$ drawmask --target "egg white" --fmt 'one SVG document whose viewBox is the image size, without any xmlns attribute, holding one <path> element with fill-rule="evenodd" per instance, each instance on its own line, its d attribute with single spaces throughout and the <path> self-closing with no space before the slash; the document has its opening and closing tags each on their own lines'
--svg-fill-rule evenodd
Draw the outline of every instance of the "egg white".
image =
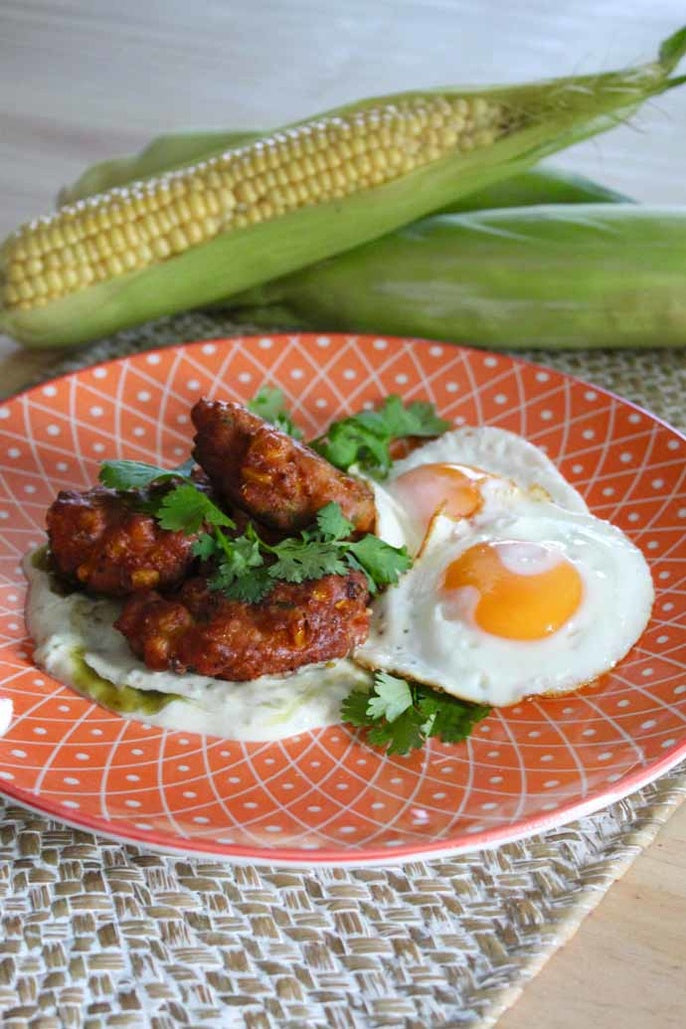
<svg viewBox="0 0 686 1029">
<path fill-rule="evenodd" d="M 522 489 L 545 496 L 567 510 L 588 513 L 588 508 L 582 496 L 563 476 L 554 464 L 540 448 L 512 432 L 493 426 L 461 427 L 450 431 L 414 450 L 406 457 L 394 462 L 386 483 L 392 489 L 393 480 L 410 470 L 428 463 L 460 464 L 480 469 L 513 482 Z"/>
<path fill-rule="evenodd" d="M 465 427 L 448 432 L 416 449 L 406 457 L 395 462 L 383 484 L 369 480 L 374 492 L 377 514 L 375 534 L 393 546 L 406 546 L 411 555 L 416 555 L 422 548 L 428 525 L 412 508 L 411 503 L 394 488 L 394 483 L 406 473 L 422 466 L 432 464 L 458 465 L 478 470 L 496 478 L 494 482 L 486 481 L 481 490 L 492 497 L 493 493 L 512 492 L 516 486 L 533 498 L 550 500 L 566 510 L 588 514 L 588 508 L 582 496 L 563 476 L 543 451 L 516 434 L 496 427 Z"/>
<path fill-rule="evenodd" d="M 402 579 L 374 602 L 369 639 L 355 651 L 355 660 L 371 669 L 382 669 L 432 686 L 465 700 L 505 707 L 528 695 L 565 693 L 588 683 L 613 667 L 639 638 L 648 620 L 654 597 L 652 579 L 643 555 L 618 528 L 581 511 L 569 511 L 556 504 L 534 498 L 511 486 L 508 492 L 494 487 L 480 512 L 471 518 L 456 520 L 439 514 L 434 520 L 419 557 Z M 456 619 L 442 599 L 442 582 L 447 566 L 467 549 L 479 543 L 513 540 L 541 543 L 553 549 L 577 568 L 583 584 L 580 608 L 554 633 L 538 640 L 509 640 L 487 632 L 465 618 Z"/>
</svg>

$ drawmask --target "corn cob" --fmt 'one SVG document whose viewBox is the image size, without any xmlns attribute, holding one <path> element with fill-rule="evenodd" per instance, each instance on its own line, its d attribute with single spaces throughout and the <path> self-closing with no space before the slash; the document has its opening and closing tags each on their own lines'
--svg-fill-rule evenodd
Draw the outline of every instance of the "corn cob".
<svg viewBox="0 0 686 1029">
<path fill-rule="evenodd" d="M 193 133 L 169 134 L 159 137 L 137 155 L 100 162 L 88 168 L 72 186 L 63 188 L 58 195 L 58 206 L 75 203 L 102 192 L 169 172 L 216 155 L 217 143 L 221 142 L 220 150 L 233 149 L 259 137 L 257 133 Z M 544 165 L 528 169 L 458 199 L 441 210 L 451 212 L 552 203 L 630 202 L 628 198 L 583 176 L 557 168 Z"/>
<path fill-rule="evenodd" d="M 65 206 L 109 190 L 177 170 L 182 167 L 206 160 L 229 149 L 234 149 L 260 138 L 260 132 L 182 132 L 158 136 L 138 154 L 99 162 L 88 168 L 73 185 L 60 190 L 57 200 L 58 206 Z M 544 166 L 525 170 L 518 174 L 461 198 L 447 206 L 445 210 L 458 211 L 517 206 L 528 206 L 537 203 L 617 202 L 629 199 L 582 176 L 559 169 Z"/>
<path fill-rule="evenodd" d="M 686 345 L 686 208 L 665 208 L 628 204 L 580 204 L 517 208 L 430 217 L 356 249 L 233 298 L 238 317 L 267 328 L 273 323 L 306 329 L 385 333 L 507 348 L 661 347 Z"/>
<path fill-rule="evenodd" d="M 686 29 L 665 41 L 655 63 L 619 72 L 471 92 L 449 89 L 376 98 L 348 106 L 230 150 L 207 161 L 128 188 L 117 188 L 25 226 L 7 240 L 0 253 L 2 288 L 1 329 L 32 347 L 77 344 L 148 319 L 209 303 L 380 236 L 457 198 L 532 165 L 543 155 L 609 127 L 648 98 L 682 82 L 668 76 L 686 49 Z"/>
</svg>

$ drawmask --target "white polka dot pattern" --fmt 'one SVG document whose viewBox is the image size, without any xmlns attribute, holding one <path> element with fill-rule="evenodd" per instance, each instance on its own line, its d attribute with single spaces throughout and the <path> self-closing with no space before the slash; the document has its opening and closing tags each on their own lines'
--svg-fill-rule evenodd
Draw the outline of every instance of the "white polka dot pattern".
<svg viewBox="0 0 686 1029">
<path fill-rule="evenodd" d="M 427 343 L 381 338 L 289 334 L 186 345 L 118 360 L 70 375 L 22 395 L 0 407 L 0 695 L 12 697 L 16 717 L 0 745 L 0 778 L 6 793 L 73 822 L 158 846 L 271 862 L 369 862 L 468 849 L 515 838 L 595 809 L 651 780 L 686 754 L 686 557 L 683 544 L 686 507 L 686 443 L 674 431 L 611 395 L 561 374 L 503 356 Z M 242 744 L 152 728 L 108 713 L 35 671 L 22 618 L 25 591 L 18 564 L 25 550 L 42 539 L 45 511 L 58 488 L 82 488 L 94 481 L 102 454 L 173 465 L 188 452 L 192 432 L 187 410 L 199 395 L 242 400 L 266 382 L 280 386 L 306 435 L 317 435 L 329 421 L 399 389 L 408 400 L 429 399 L 454 424 L 496 424 L 517 432 L 544 448 L 586 497 L 594 513 L 617 522 L 645 552 L 656 580 L 657 598 L 652 624 L 627 659 L 601 682 L 576 696 L 527 703 L 490 716 L 463 746 L 431 745 L 424 753 L 386 759 L 343 727 L 304 734 L 276 744 Z"/>
</svg>

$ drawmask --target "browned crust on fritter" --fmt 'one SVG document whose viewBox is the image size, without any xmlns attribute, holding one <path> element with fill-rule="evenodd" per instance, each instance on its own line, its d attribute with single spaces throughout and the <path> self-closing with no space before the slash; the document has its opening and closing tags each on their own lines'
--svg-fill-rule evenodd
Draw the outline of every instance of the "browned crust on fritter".
<svg viewBox="0 0 686 1029">
<path fill-rule="evenodd" d="M 185 577 L 194 559 L 192 549 L 197 536 L 162 529 L 152 515 L 136 510 L 136 505 L 142 494 L 124 493 L 98 486 L 84 492 L 62 490 L 47 512 L 47 528 L 52 558 L 57 572 L 66 579 L 92 593 L 114 596 L 123 596 L 136 591 L 175 586 Z"/>
<path fill-rule="evenodd" d="M 304 665 L 344 657 L 367 637 L 370 613 L 367 607 L 368 591 L 366 579 L 359 571 L 345 576 L 332 575 L 299 584 L 279 582 L 262 602 L 251 604 L 229 599 L 219 591 L 210 590 L 205 579 L 199 576 L 188 580 L 174 596 L 165 598 L 155 591 L 130 597 L 115 625 L 128 639 L 132 650 L 152 669 L 195 673 L 232 681 L 247 681 L 266 674 L 276 675 L 292 671 Z"/>
<path fill-rule="evenodd" d="M 240 506 L 258 521 L 285 531 L 297 530 L 311 523 L 319 510 L 329 502 L 338 502 L 344 514 L 360 532 L 373 532 L 375 520 L 374 496 L 368 484 L 336 469 L 316 452 L 275 428 L 239 404 L 202 399 L 194 406 L 191 417 L 197 431 L 193 456 L 207 473 L 216 492 L 229 504 Z"/>
</svg>

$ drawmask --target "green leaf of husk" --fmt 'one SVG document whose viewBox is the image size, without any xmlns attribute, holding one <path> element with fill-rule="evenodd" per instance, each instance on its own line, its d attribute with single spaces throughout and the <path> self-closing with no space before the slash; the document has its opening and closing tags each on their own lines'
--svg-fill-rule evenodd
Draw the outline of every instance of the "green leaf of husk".
<svg viewBox="0 0 686 1029">
<path fill-rule="evenodd" d="M 671 72 L 686 54 L 686 26 L 675 32 L 661 43 L 658 60 L 665 72 Z"/>
<path fill-rule="evenodd" d="M 380 239 L 261 288 L 261 302 L 277 295 L 303 329 L 410 336 L 451 341 L 466 340 L 480 346 L 522 348 L 657 347 L 686 345 L 686 307 L 683 284 L 686 265 L 686 207 L 630 204 L 583 203 L 547 205 L 434 216 L 398 230 Z M 357 440 L 344 434 L 328 442 L 336 444 L 329 459 L 355 461 Z M 251 312 L 242 309 L 239 316 L 251 319 Z M 286 313 L 281 324 L 290 324 Z"/>
</svg>

